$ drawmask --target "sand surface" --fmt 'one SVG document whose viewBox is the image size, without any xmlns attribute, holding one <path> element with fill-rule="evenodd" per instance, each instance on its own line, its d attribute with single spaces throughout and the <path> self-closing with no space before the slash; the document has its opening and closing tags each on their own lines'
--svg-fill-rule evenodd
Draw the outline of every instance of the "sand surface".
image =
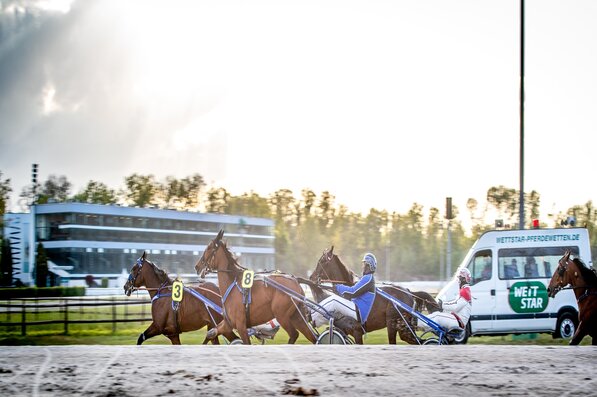
<svg viewBox="0 0 597 397">
<path fill-rule="evenodd" d="M 0 396 L 125 396 L 186 395 L 233 396 L 260 395 L 381 396 L 391 395 L 410 396 L 564 396 L 569 395 L 580 396 L 597 395 L 597 347 L 512 346 L 470 345 L 446 346 L 397 346 L 275 345 L 253 346 L 175 346 L 159 345 L 137 346 L 72 346 L 25 347 L 0 346 Z"/>
</svg>

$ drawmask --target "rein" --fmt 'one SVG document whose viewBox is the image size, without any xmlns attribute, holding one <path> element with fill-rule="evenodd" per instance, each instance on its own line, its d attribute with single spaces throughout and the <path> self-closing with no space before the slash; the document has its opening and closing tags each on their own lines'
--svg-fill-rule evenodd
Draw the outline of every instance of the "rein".
<svg viewBox="0 0 597 397">
<path fill-rule="evenodd" d="M 158 291 L 162 289 L 171 289 L 172 287 L 173 286 L 169 285 L 162 288 L 162 287 L 153 288 L 143 287 L 136 288 L 132 291 L 134 292 L 139 291 Z M 213 294 L 220 298 L 222 298 L 220 294 L 214 291 L 207 288 L 196 286 L 191 287 L 194 289 L 199 289 Z M 192 284 L 185 284 L 185 288 L 186 287 L 192 286 Z"/>
</svg>

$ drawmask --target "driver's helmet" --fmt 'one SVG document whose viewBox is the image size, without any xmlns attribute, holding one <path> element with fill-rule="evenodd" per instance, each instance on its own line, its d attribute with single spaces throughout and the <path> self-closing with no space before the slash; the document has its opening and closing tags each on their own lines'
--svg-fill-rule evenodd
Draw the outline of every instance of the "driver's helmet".
<svg viewBox="0 0 597 397">
<path fill-rule="evenodd" d="M 362 262 L 366 263 L 371 271 L 371 272 L 375 272 L 376 271 L 377 263 L 375 256 L 371 253 L 366 253 L 363 258 Z"/>
<path fill-rule="evenodd" d="M 471 275 L 470 271 L 466 268 L 461 268 L 458 273 L 458 277 L 459 279 L 463 279 L 465 283 L 470 283 L 471 279 Z"/>
</svg>

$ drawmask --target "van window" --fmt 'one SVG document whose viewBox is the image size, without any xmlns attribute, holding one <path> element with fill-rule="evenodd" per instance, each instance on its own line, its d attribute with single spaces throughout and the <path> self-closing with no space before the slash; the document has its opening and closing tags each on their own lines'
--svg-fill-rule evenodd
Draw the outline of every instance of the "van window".
<svg viewBox="0 0 597 397">
<path fill-rule="evenodd" d="M 492 254 L 491 250 L 482 250 L 475 253 L 475 254 L 469 263 L 467 267 L 471 273 L 472 276 L 471 285 L 473 285 L 481 281 L 487 280 L 491 279 L 492 273 Z"/>
<path fill-rule="evenodd" d="M 557 266 L 559 260 L 564 254 L 566 250 L 570 250 L 573 255 L 578 256 L 579 249 L 576 245 L 571 247 L 544 247 L 522 248 L 506 248 L 498 250 L 498 268 L 499 278 L 505 280 L 531 278 L 551 278 Z"/>
</svg>

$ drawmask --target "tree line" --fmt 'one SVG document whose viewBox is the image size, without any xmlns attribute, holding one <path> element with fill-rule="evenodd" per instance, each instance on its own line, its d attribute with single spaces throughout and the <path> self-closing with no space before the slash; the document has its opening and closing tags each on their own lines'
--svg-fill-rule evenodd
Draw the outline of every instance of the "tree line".
<svg viewBox="0 0 597 397">
<path fill-rule="evenodd" d="M 153 175 L 135 174 L 124 177 L 124 184 L 119 190 L 113 189 L 101 182 L 92 180 L 76 194 L 71 194 L 72 185 L 65 176 L 50 175 L 41 185 L 25 187 L 20 196 L 25 202 L 76 202 L 158 208 L 271 218 L 275 221 L 275 239 L 276 263 L 279 270 L 303 275 L 313 269 L 323 250 L 333 245 L 343 261 L 355 271 L 360 272 L 360 259 L 365 252 L 374 252 L 379 262 L 379 279 L 400 280 L 445 279 L 447 260 L 447 230 L 446 209 L 432 207 L 427 210 L 415 202 L 405 214 L 372 208 L 366 213 L 354 212 L 337 201 L 331 192 L 325 191 L 318 195 L 310 189 L 303 189 L 297 196 L 291 189 L 280 189 L 264 197 L 252 191 L 235 196 L 222 187 L 207 187 L 202 176 L 196 173 L 181 179 L 169 176 L 160 181 Z M 463 213 L 455 205 L 452 209 L 454 219 L 450 220 L 452 271 L 458 265 L 474 241 L 484 232 L 495 228 L 494 217 L 488 222 L 488 214 L 498 214 L 505 227 L 518 225 L 519 191 L 503 186 L 489 187 L 484 204 L 470 198 Z M 590 201 L 583 205 L 577 205 L 551 217 L 553 224 L 542 224 L 541 227 L 561 227 L 560 221 L 574 215 L 578 225 L 589 228 L 592 248 L 597 246 L 594 230 L 597 223 L 597 212 Z M 533 191 L 525 195 L 525 224 L 530 228 L 531 220 L 540 216 L 540 194 Z M 4 214 L 10 190 L 10 179 L 3 179 L 0 170 L 0 215 Z M 466 231 L 462 223 L 466 220 L 470 226 Z"/>
</svg>

